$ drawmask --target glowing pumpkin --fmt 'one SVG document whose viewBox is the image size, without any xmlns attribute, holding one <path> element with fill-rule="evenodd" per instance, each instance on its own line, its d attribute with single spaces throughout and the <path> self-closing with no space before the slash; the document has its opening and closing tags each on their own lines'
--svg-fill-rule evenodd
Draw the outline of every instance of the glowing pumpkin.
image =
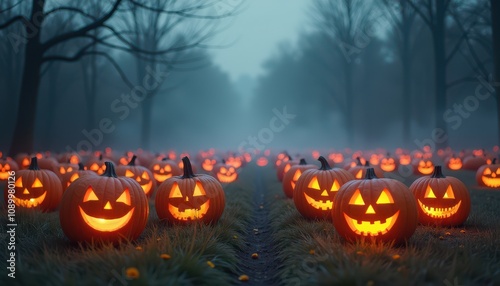
<svg viewBox="0 0 500 286">
<path fill-rule="evenodd" d="M 459 170 L 462 168 L 463 164 L 462 159 L 453 155 L 446 160 L 446 165 L 448 169 L 453 170 Z"/>
<path fill-rule="evenodd" d="M 58 166 L 59 164 L 57 160 L 51 157 L 42 157 L 38 158 L 38 165 L 40 169 L 44 169 L 52 171 L 56 173 L 57 175 Z"/>
<path fill-rule="evenodd" d="M 299 163 L 298 161 L 294 161 L 290 156 L 288 156 L 288 160 L 284 162 L 277 167 L 277 177 L 280 182 L 282 182 L 285 174 L 287 172 L 290 170 L 291 166 L 295 165 Z"/>
<path fill-rule="evenodd" d="M 277 168 L 278 167 L 283 163 L 284 163 L 290 160 L 290 156 L 285 152 L 282 152 L 277 155 L 274 166 Z"/>
<path fill-rule="evenodd" d="M 166 158 L 164 158 L 160 161 L 155 161 L 149 168 L 150 170 L 153 174 L 154 179 L 156 180 L 157 184 L 160 184 L 167 179 L 172 178 L 170 177 L 181 175 L 182 171 L 177 165 L 175 162 Z"/>
<path fill-rule="evenodd" d="M 84 166 L 82 163 L 78 163 L 78 169 L 77 169 L 67 172 L 60 177 L 62 185 L 63 191 L 65 191 L 73 182 L 81 177 L 88 176 L 98 176 L 96 172 L 89 170 L 85 170 Z"/>
<path fill-rule="evenodd" d="M 342 186 L 335 197 L 332 215 L 334 225 L 338 233 L 344 238 L 350 241 L 361 239 L 370 239 L 375 241 L 400 243 L 410 238 L 417 226 L 418 220 L 417 206 L 415 199 L 407 187 L 402 183 L 396 180 L 385 178 L 376 178 L 373 168 L 368 168 L 365 179 L 349 181 Z"/>
<path fill-rule="evenodd" d="M 316 167 L 315 165 L 307 164 L 305 160 L 301 159 L 298 164 L 291 166 L 289 170 L 285 173 L 282 181 L 282 185 L 283 191 L 287 197 L 292 198 L 293 196 L 295 187 L 298 180 L 304 171 L 310 169 L 315 169 Z"/>
<path fill-rule="evenodd" d="M 487 160 L 482 154 L 482 152 L 477 152 L 477 149 L 475 153 L 476 154 L 478 155 L 473 155 L 465 157 L 463 161 L 463 169 L 468 170 L 472 170 L 476 171 L 482 166 L 486 164 L 487 164 Z"/>
<path fill-rule="evenodd" d="M 318 159 L 321 163 L 321 167 L 318 169 L 309 169 L 303 172 L 298 181 L 293 194 L 294 203 L 298 211 L 306 218 L 324 218 L 331 219 L 331 211 L 333 208 L 333 203 L 336 195 L 341 186 L 349 181 L 354 180 L 354 177 L 346 170 L 339 168 L 331 168 L 327 161 L 324 157 L 320 156 Z"/>
<path fill-rule="evenodd" d="M 382 158 L 380 161 L 379 167 L 385 172 L 393 172 L 397 167 L 397 161 L 393 158 L 391 157 L 389 153 L 387 153 L 387 156 Z"/>
<path fill-rule="evenodd" d="M 0 158 L 0 181 L 7 180 L 9 176 L 9 172 L 13 171 L 15 172 L 19 170 L 19 168 L 16 162 L 13 160 L 9 158 L 5 159 L 6 158 Z"/>
<path fill-rule="evenodd" d="M 259 157 L 256 161 L 257 166 L 262 167 L 267 166 L 268 162 L 268 161 L 267 157 L 263 156 L 261 157 Z"/>
<path fill-rule="evenodd" d="M 63 175 L 67 173 L 71 173 L 74 171 L 78 170 L 78 168 L 79 168 L 77 164 L 73 164 L 69 162 L 65 163 L 61 163 L 56 167 L 56 171 L 54 172 L 59 176 L 57 177 L 62 178 Z"/>
<path fill-rule="evenodd" d="M 19 208 L 34 209 L 38 209 L 45 212 L 49 212 L 55 210 L 61 201 L 62 191 L 61 182 L 55 173 L 49 170 L 43 170 L 38 167 L 38 159 L 33 156 L 29 168 L 26 170 L 21 170 L 16 173 L 15 188 L 15 194 L 8 194 L 7 187 L 3 194 L 6 202 L 10 200 Z"/>
<path fill-rule="evenodd" d="M 188 223 L 194 221 L 201 221 L 207 223 L 212 223 L 217 221 L 222 215 L 225 205 L 225 196 L 221 185 L 216 179 L 211 176 L 203 174 L 194 174 L 191 167 L 191 163 L 187 157 L 184 157 L 184 172 L 183 176 L 175 176 L 163 182 L 158 188 L 155 200 L 156 211 L 160 220 L 164 220 L 171 223 Z"/>
<path fill-rule="evenodd" d="M 156 182 L 151 171 L 145 167 L 136 165 L 137 156 L 134 154 L 129 163 L 125 166 L 119 166 L 115 169 L 118 176 L 123 176 L 134 179 L 141 187 L 146 195 L 150 198 L 156 187 Z"/>
<path fill-rule="evenodd" d="M 63 195 L 60 212 L 60 223 L 63 231 L 70 240 L 80 242 L 102 241 L 115 243 L 121 240 L 135 240 L 145 228 L 149 212 L 148 200 L 142 188 L 134 179 L 123 177 L 117 177 L 113 163 L 107 161 L 105 172 L 100 176 L 87 176 L 79 178 L 70 185 Z"/>
<path fill-rule="evenodd" d="M 419 159 L 421 160 L 417 160 L 416 163 L 414 170 L 415 174 L 424 175 L 431 175 L 434 170 L 434 164 L 431 160 L 423 159 Z"/>
<path fill-rule="evenodd" d="M 412 155 L 406 154 L 401 154 L 399 157 L 399 164 L 402 165 L 407 166 L 405 165 L 410 165 L 412 161 L 411 156 Z"/>
<path fill-rule="evenodd" d="M 366 177 L 366 171 L 370 168 L 371 168 L 368 161 L 365 161 L 364 166 L 359 156 L 355 159 L 358 161 L 357 165 L 353 167 L 348 170 L 355 178 L 356 179 L 360 180 Z M 379 166 L 374 166 L 373 168 L 377 177 L 384 177 L 384 175 L 382 169 L 381 170 Z"/>
<path fill-rule="evenodd" d="M 76 165 L 81 162 L 81 157 L 76 153 L 71 152 L 67 152 L 60 155 L 58 159 L 59 163 L 70 163 Z"/>
<path fill-rule="evenodd" d="M 491 164 L 486 164 L 482 166 L 477 170 L 476 175 L 476 180 L 479 185 L 488 187 L 493 188 L 500 188 L 500 164 L 495 163 L 498 159 L 494 158 Z"/>
<path fill-rule="evenodd" d="M 442 172 L 441 166 L 435 166 L 432 176 L 420 177 L 409 187 L 418 203 L 419 222 L 423 224 L 430 224 L 444 226 L 455 226 L 463 224 L 466 220 L 470 211 L 471 205 L 469 192 L 467 188 L 461 181 L 454 177 L 448 176 L 444 176 Z"/>
<path fill-rule="evenodd" d="M 238 174 L 235 167 L 226 163 L 224 159 L 220 164 L 216 164 L 213 169 L 212 171 L 213 175 L 219 182 L 224 183 L 230 183 L 236 181 L 238 177 Z"/>
<path fill-rule="evenodd" d="M 332 153 L 329 155 L 329 159 L 335 164 L 339 164 L 343 162 L 344 161 L 344 157 L 342 153 Z"/>
<path fill-rule="evenodd" d="M 128 151 L 128 152 L 125 153 L 124 156 L 120 157 L 118 160 L 119 165 L 125 166 L 129 164 L 129 163 L 135 155 L 136 159 L 134 159 L 134 164 L 137 165 L 141 165 L 140 161 L 137 157 L 133 152 Z"/>
<path fill-rule="evenodd" d="M 99 175 L 101 175 L 105 172 L 106 168 L 106 163 L 103 159 L 103 155 L 99 153 L 99 157 L 92 157 L 92 158 L 88 160 L 86 165 L 87 169 L 95 172 Z"/>
<path fill-rule="evenodd" d="M 15 160 L 18 165 L 20 169 L 27 169 L 30 165 L 31 159 L 29 155 L 25 153 L 19 153 L 19 154 L 15 156 Z"/>
<path fill-rule="evenodd" d="M 204 158 L 201 164 L 202 169 L 207 172 L 211 172 L 216 163 L 216 160 L 212 158 Z"/>
</svg>

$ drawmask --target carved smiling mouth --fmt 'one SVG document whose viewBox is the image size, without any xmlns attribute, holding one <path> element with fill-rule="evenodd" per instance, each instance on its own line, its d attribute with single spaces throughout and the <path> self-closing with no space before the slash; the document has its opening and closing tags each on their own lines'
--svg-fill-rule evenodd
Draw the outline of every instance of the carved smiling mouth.
<svg viewBox="0 0 500 286">
<path fill-rule="evenodd" d="M 321 200 L 316 200 L 304 193 L 304 196 L 309 205 L 317 209 L 325 210 L 329 210 L 333 208 L 333 201 L 329 199 L 325 201 Z"/>
<path fill-rule="evenodd" d="M 125 215 L 119 218 L 113 219 L 109 219 L 97 218 L 86 214 L 84 210 L 79 206 L 80 212 L 82 217 L 86 223 L 88 225 L 94 229 L 101 232 L 112 232 L 120 229 L 126 225 L 130 220 L 133 214 L 134 208 L 133 208 Z"/>
<path fill-rule="evenodd" d="M 447 208 L 437 208 L 431 207 L 424 205 L 419 199 L 418 201 L 419 205 L 423 212 L 427 215 L 433 218 L 444 219 L 456 214 L 461 204 L 460 200 L 455 206 Z"/>
<path fill-rule="evenodd" d="M 233 173 L 235 174 L 229 176 L 225 175 L 217 174 L 217 176 L 220 182 L 227 183 L 232 182 L 236 180 L 236 173 Z"/>
<path fill-rule="evenodd" d="M 394 215 L 384 220 L 380 221 L 359 221 L 350 217 L 344 213 L 345 219 L 349 226 L 352 231 L 359 235 L 368 236 L 375 236 L 382 235 L 386 234 L 389 230 L 391 230 L 398 218 L 400 211 L 397 211 Z"/>
<path fill-rule="evenodd" d="M 14 201 L 15 205 L 22 207 L 31 208 L 36 207 L 41 204 L 44 200 L 46 196 L 47 192 L 45 191 L 41 196 L 34 198 L 27 199 L 23 199 L 17 198 L 14 196 Z"/>
<path fill-rule="evenodd" d="M 182 211 L 177 207 L 173 206 L 172 204 L 168 204 L 169 211 L 175 219 L 180 220 L 194 220 L 203 218 L 207 213 L 209 208 L 209 201 L 206 201 L 205 203 L 201 205 L 198 209 L 194 208 L 187 208 Z"/>
<path fill-rule="evenodd" d="M 153 174 L 154 178 L 159 182 L 162 182 L 172 177 L 172 174 L 166 174 L 164 175 L 156 174 L 157 173 Z"/>
<path fill-rule="evenodd" d="M 484 176 L 482 176 L 482 180 L 485 185 L 491 187 L 500 187 L 500 178 L 492 178 Z"/>
</svg>

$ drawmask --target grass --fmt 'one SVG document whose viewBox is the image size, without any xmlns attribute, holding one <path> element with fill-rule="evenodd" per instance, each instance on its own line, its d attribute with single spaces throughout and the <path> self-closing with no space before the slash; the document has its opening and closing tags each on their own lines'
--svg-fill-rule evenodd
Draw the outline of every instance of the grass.
<svg viewBox="0 0 500 286">
<path fill-rule="evenodd" d="M 500 191 L 475 188 L 474 173 L 469 171 L 446 172 L 463 180 L 471 188 L 472 210 L 466 224 L 459 228 L 447 228 L 420 226 L 406 245 L 396 247 L 388 244 L 352 243 L 344 242 L 336 232 L 331 222 L 306 220 L 296 210 L 292 200 L 285 198 L 273 168 L 267 167 L 258 171 L 266 188 L 266 198 L 269 202 L 271 231 L 270 250 L 274 259 L 269 275 L 276 284 L 287 285 L 330 285 L 334 284 L 355 285 L 500 285 Z M 16 231 L 18 255 L 16 279 L 12 280 L 3 274 L 0 279 L 1 285 L 103 285 L 231 285 L 239 283 L 242 250 L 246 250 L 245 237 L 250 232 L 256 167 L 249 166 L 244 169 L 238 182 L 225 186 L 227 205 L 221 220 L 214 226 L 195 224 L 187 226 L 170 226 L 159 222 L 152 204 L 148 223 L 144 232 L 137 241 L 123 243 L 117 246 L 109 245 L 80 245 L 69 242 L 61 231 L 57 212 L 47 214 L 21 211 L 17 212 L 18 227 Z M 0 238 L 6 241 L 6 210 L 0 210 Z M 125 273 L 129 267 L 135 267 L 139 272 L 138 279 L 127 279 Z M 0 251 L 0 260 L 5 261 L 7 251 Z M 407 177 L 405 183 L 410 184 L 416 177 Z M 160 254 L 168 254 L 171 259 L 163 259 Z M 206 261 L 213 263 L 215 267 L 210 267 Z"/>
<path fill-rule="evenodd" d="M 194 224 L 186 226 L 166 225 L 158 220 L 154 206 L 150 200 L 150 216 L 145 230 L 139 239 L 133 242 L 124 242 L 116 246 L 108 244 L 92 245 L 73 244 L 66 239 L 60 227 L 58 213 L 42 213 L 18 210 L 17 215 L 18 226 L 16 230 L 18 257 L 15 280 L 8 278 L 6 273 L 0 277 L 1 285 L 37 285 L 41 284 L 54 285 L 195 285 L 210 283 L 218 285 L 234 284 L 239 275 L 237 252 L 245 245 L 241 234 L 245 233 L 250 215 L 252 191 L 248 186 L 253 186 L 251 174 L 246 174 L 244 170 L 238 182 L 225 186 L 226 198 L 226 207 L 222 218 L 213 226 Z M 0 238 L 6 242 L 6 212 L 4 208 L 1 212 Z M 125 271 L 131 267 L 136 267 L 140 275 L 135 279 L 127 279 Z M 2 251 L 0 256 L 2 261 L 6 260 L 7 251 Z M 168 254 L 171 259 L 163 259 L 160 254 Z M 215 267 L 210 267 L 206 261 L 211 261 Z"/>
<path fill-rule="evenodd" d="M 303 285 L 383 285 L 387 284 L 404 285 L 498 285 L 500 281 L 500 223 L 498 219 L 500 212 L 500 192 L 492 190 L 482 190 L 474 186 L 474 172 L 461 171 L 448 174 L 460 178 L 471 188 L 472 210 L 468 220 L 461 228 L 447 228 L 419 226 L 416 232 L 406 245 L 397 247 L 390 245 L 365 243 L 361 242 L 353 243 L 344 242 L 336 232 L 331 223 L 324 221 L 312 221 L 304 219 L 296 210 L 291 199 L 287 199 L 282 195 L 281 186 L 277 181 L 270 180 L 268 193 L 270 197 L 279 197 L 275 201 L 271 215 L 274 231 L 273 238 L 277 246 L 280 268 L 274 278 L 284 284 Z M 407 178 L 407 184 L 411 182 L 415 177 Z"/>
</svg>

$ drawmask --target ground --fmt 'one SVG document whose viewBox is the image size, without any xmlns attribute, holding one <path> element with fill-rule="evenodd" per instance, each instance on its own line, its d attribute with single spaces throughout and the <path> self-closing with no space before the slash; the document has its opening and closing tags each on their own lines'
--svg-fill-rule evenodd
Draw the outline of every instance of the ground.
<svg viewBox="0 0 500 286">
<path fill-rule="evenodd" d="M 462 179 L 471 190 L 472 208 L 469 218 L 462 227 L 448 228 L 419 226 L 407 244 L 398 246 L 364 243 L 349 243 L 341 239 L 330 222 L 305 220 L 296 210 L 292 200 L 285 197 L 272 167 L 259 168 L 251 164 L 242 170 L 238 181 L 224 186 L 227 202 L 223 217 L 215 226 L 195 224 L 187 226 L 166 225 L 158 220 L 152 200 L 149 222 L 139 240 L 118 245 L 80 245 L 69 242 L 60 228 L 58 213 L 17 212 L 18 226 L 16 230 L 18 257 L 15 281 L 3 274 L 0 279 L 2 285 L 72 284 L 77 285 L 220 285 L 244 284 L 259 285 L 298 285 L 321 284 L 384 285 L 390 284 L 406 285 L 499 285 L 500 279 L 500 191 L 476 187 L 473 171 L 444 172 Z M 6 242 L 6 209 L 1 211 L 1 238 Z M 127 271 L 137 268 L 137 278 L 127 277 Z M 411 175 L 403 180 L 408 186 L 416 177 Z M 248 275 L 249 281 L 239 282 L 240 275 Z M 6 261 L 7 250 L 0 254 L 1 261 Z"/>
</svg>

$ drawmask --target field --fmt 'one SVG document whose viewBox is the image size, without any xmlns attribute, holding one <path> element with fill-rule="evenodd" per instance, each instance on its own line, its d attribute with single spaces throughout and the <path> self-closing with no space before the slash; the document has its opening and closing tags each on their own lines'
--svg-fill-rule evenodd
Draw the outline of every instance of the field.
<svg viewBox="0 0 500 286">
<path fill-rule="evenodd" d="M 16 236 L 17 259 L 16 280 L 9 279 L 4 272 L 0 281 L 2 285 L 229 285 L 235 284 L 264 285 L 329 285 L 333 284 L 358 285 L 500 285 L 500 191 L 477 188 L 473 171 L 445 172 L 463 180 L 469 188 L 472 201 L 472 211 L 466 223 L 460 228 L 419 227 L 406 245 L 398 246 L 364 243 L 349 243 L 342 241 L 330 222 L 305 220 L 297 211 L 291 199 L 286 199 L 272 167 L 261 168 L 251 164 L 241 170 L 239 181 L 224 186 L 226 194 L 226 208 L 220 221 L 212 226 L 197 224 L 186 226 L 167 225 L 158 220 L 152 199 L 149 220 L 146 229 L 138 240 L 117 245 L 80 245 L 69 242 L 60 228 L 58 212 L 45 214 L 18 210 Z M 6 209 L 1 210 L 1 240 L 7 242 Z M 5 262 L 7 252 L 3 249 L 0 258 Z M 407 177 L 405 183 L 410 184 L 416 177 Z"/>
</svg>

